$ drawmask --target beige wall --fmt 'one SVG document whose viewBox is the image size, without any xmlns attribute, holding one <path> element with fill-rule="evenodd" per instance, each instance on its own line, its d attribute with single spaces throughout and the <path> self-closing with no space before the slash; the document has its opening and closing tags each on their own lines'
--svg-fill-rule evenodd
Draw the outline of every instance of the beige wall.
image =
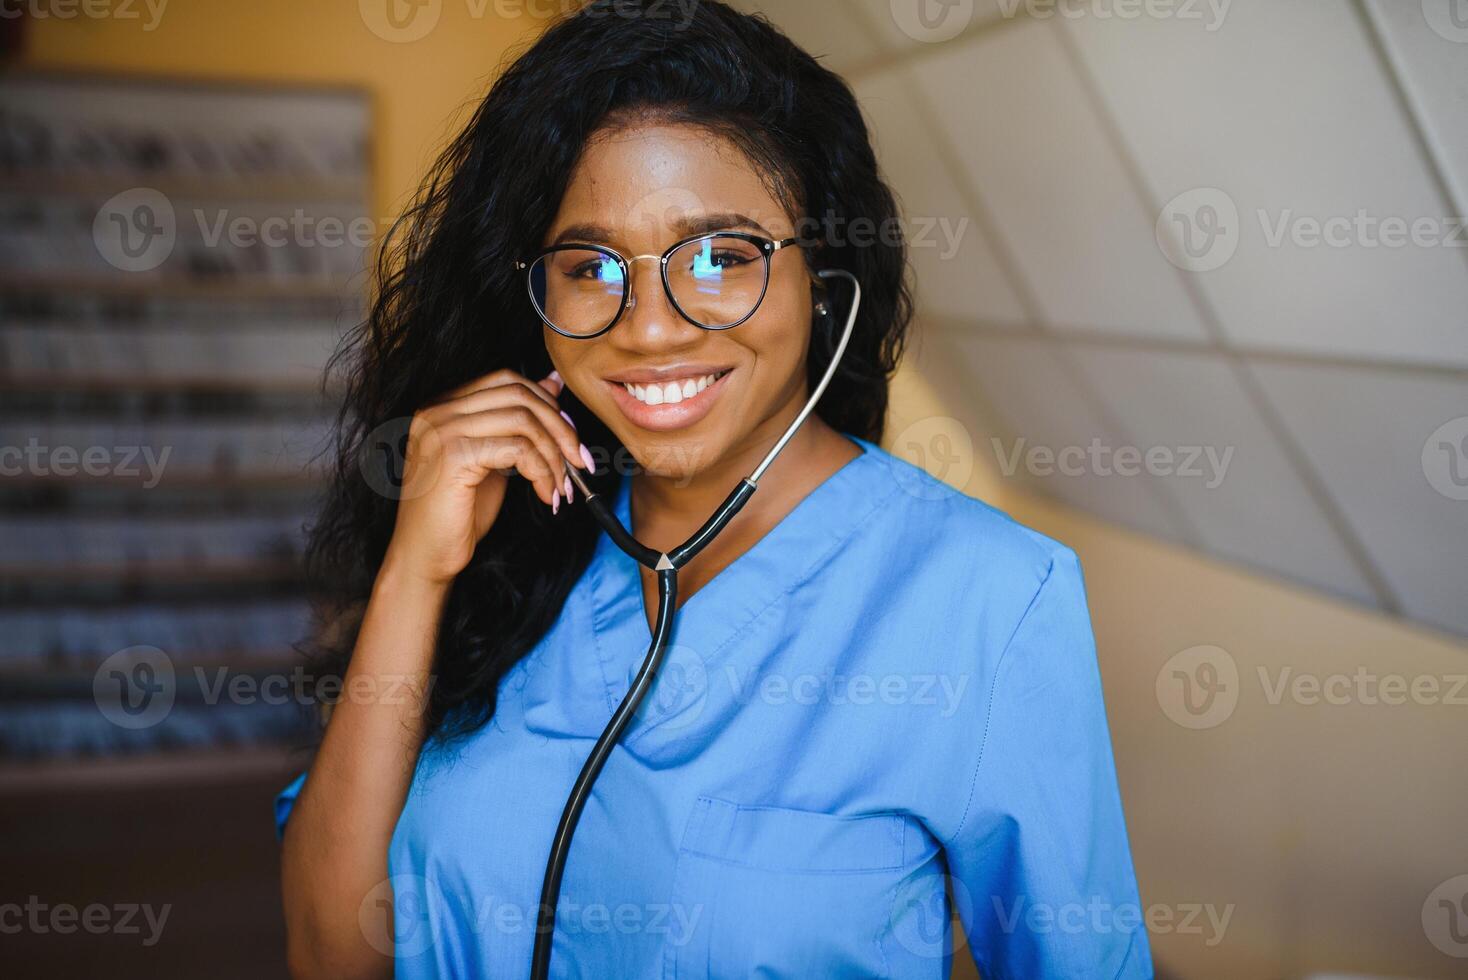
<svg viewBox="0 0 1468 980">
<path fill-rule="evenodd" d="M 1422 921 L 1423 904 L 1437 884 L 1468 870 L 1468 684 L 1456 692 L 1457 705 L 1444 703 L 1456 676 L 1468 675 L 1468 650 L 1461 642 L 1108 525 L 1017 489 L 1004 481 L 986 448 L 993 430 L 979 394 L 961 378 L 944 377 L 938 342 L 921 337 L 914 364 L 899 375 L 888 439 L 894 452 L 905 452 L 903 433 L 936 432 L 932 418 L 951 418 L 973 436 L 975 469 L 965 489 L 1074 548 L 1083 561 L 1120 778 L 1144 904 L 1169 907 L 1180 917 L 1190 905 L 1235 906 L 1220 943 L 1206 944 L 1216 931 L 1205 923 L 1202 934 L 1153 931 L 1158 965 L 1191 980 L 1306 976 L 1326 969 L 1404 977 L 1462 977 L 1468 961 L 1448 957 L 1428 942 Z M 1236 708 L 1214 727 L 1193 729 L 1171 722 L 1156 680 L 1172 655 L 1204 644 L 1224 649 L 1239 669 Z M 1359 671 L 1440 683 L 1438 703 L 1370 704 L 1353 693 Z M 1352 678 L 1346 704 L 1310 703 L 1287 692 L 1271 704 L 1285 669 L 1287 686 L 1303 675 Z"/>
</svg>

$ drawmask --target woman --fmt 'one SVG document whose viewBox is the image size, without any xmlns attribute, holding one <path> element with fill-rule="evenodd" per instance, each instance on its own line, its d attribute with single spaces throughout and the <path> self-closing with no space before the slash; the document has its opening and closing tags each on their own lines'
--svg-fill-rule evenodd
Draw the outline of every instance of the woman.
<svg viewBox="0 0 1468 980">
<path fill-rule="evenodd" d="M 316 568 L 338 594 L 327 652 L 350 653 L 344 687 L 311 770 L 280 797 L 291 969 L 299 977 L 516 977 L 528 974 L 543 870 L 567 792 L 646 652 L 657 603 L 656 581 L 597 527 L 562 469 L 568 461 L 644 543 L 663 552 L 687 539 L 772 447 L 827 367 L 851 292 L 819 271 L 851 271 L 864 291 L 851 343 L 826 393 L 731 525 L 681 571 L 672 646 L 652 694 L 608 760 L 574 834 L 553 933 L 553 975 L 586 977 L 947 976 L 957 916 L 985 977 L 1150 977 L 1150 963 L 1113 767 L 1080 570 L 1073 552 L 885 453 L 877 444 L 909 313 L 901 241 L 824 235 L 862 217 L 890 230 L 896 215 L 850 89 L 766 23 L 709 1 L 695 6 L 597 2 L 553 27 L 506 71 L 436 167 L 384 267 L 372 316 L 355 343 L 337 478 L 312 544 Z"/>
</svg>

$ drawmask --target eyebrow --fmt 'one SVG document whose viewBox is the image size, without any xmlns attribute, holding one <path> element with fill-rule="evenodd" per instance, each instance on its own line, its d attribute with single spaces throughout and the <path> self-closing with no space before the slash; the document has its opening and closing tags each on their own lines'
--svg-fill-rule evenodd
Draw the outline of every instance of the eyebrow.
<svg viewBox="0 0 1468 980">
<path fill-rule="evenodd" d="M 673 224 L 679 239 L 713 232 L 749 228 L 772 240 L 776 237 L 755 219 L 736 212 L 727 212 L 684 217 Z M 584 242 L 611 245 L 615 234 L 604 226 L 593 223 L 581 223 L 566 227 L 555 238 L 551 244 L 556 245 L 572 242 Z"/>
</svg>

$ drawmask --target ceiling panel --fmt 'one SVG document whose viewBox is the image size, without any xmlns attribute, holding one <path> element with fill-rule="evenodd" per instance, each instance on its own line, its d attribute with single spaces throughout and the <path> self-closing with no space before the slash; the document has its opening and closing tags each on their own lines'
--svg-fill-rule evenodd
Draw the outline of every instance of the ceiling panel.
<svg viewBox="0 0 1468 980">
<path fill-rule="evenodd" d="M 861 79 L 855 88 L 869 119 L 883 172 L 900 198 L 918 295 L 919 316 L 930 313 L 1003 325 L 1020 325 L 1026 318 L 1021 303 L 1002 273 L 984 227 L 965 200 L 949 166 L 950 155 L 936 144 L 943 137 L 926 124 L 931 110 L 913 105 L 923 97 L 900 67 Z"/>
<path fill-rule="evenodd" d="M 1468 636 L 1468 378 L 1436 378 L 1379 370 L 1303 365 L 1259 365 L 1254 371 L 1304 452 L 1324 478 L 1328 488 L 1397 595 L 1407 615 Z"/>
<path fill-rule="evenodd" d="M 1263 418 L 1249 400 L 1230 366 L 1218 356 L 1075 347 L 1067 351 L 1103 402 L 1120 421 L 1141 451 L 1171 452 L 1172 458 L 1158 462 L 1156 481 L 1181 507 L 1210 553 L 1286 576 L 1355 600 L 1376 604 L 1375 594 Z"/>
<path fill-rule="evenodd" d="M 1368 8 L 1380 32 L 1390 60 L 1411 101 L 1455 198 L 1455 213 L 1463 214 L 1468 206 L 1468 125 L 1463 124 L 1468 118 L 1468 15 L 1456 0 L 1428 0 L 1424 3 L 1404 3 L 1399 0 L 1367 0 Z"/>
<path fill-rule="evenodd" d="M 800 0 L 818 7 L 831 6 L 854 8 L 866 17 L 871 32 L 880 38 L 884 46 L 896 51 L 919 49 L 949 40 L 996 20 L 1007 10 L 1013 12 L 1024 8 L 1015 0 L 879 0 Z"/>
<path fill-rule="evenodd" d="M 1088 448 L 1094 440 L 1107 447 L 1127 444 L 1125 435 L 1109 427 L 1054 344 L 1047 342 L 968 334 L 951 330 L 927 334 L 930 356 L 949 358 L 971 387 L 954 400 L 966 405 L 976 389 L 1003 425 L 1004 433 L 974 433 L 975 450 L 1006 479 L 1032 486 L 1079 510 L 1168 540 L 1186 542 L 1191 535 L 1176 508 L 1160 496 L 1147 476 L 1126 476 L 1087 465 L 1073 466 L 1074 449 L 1064 468 L 1053 458 L 1069 447 Z"/>
<path fill-rule="evenodd" d="M 1215 31 L 1204 22 L 1174 18 L 1079 18 L 1054 21 L 1073 40 L 1139 165 L 1152 197 L 1174 235 L 1186 227 L 1205 271 L 1193 271 L 1231 338 L 1252 345 L 1427 362 L 1468 363 L 1468 332 L 1462 328 L 1468 303 L 1468 250 L 1450 247 L 1452 207 L 1440 197 L 1354 4 L 1331 0 L 1298 0 L 1290 3 L 1235 3 Z M 1408 235 L 1413 221 L 1422 221 L 1418 245 Z"/>
<path fill-rule="evenodd" d="M 1128 182 L 1126 172 L 1083 95 L 1082 86 L 1057 43 L 1054 23 L 1033 21 L 979 34 L 977 38 L 946 45 L 915 61 L 913 71 L 940 116 L 948 136 L 969 168 L 969 185 L 992 214 L 1048 324 L 1109 332 L 1197 340 L 1205 335 L 1177 274 L 1155 245 L 1152 219 Z"/>
<path fill-rule="evenodd" d="M 874 59 L 885 51 L 867 24 L 868 15 L 866 11 L 852 9 L 850 4 L 841 0 L 730 0 L 731 6 L 748 13 L 761 13 L 779 27 L 796 43 L 827 67 L 839 72 Z"/>
</svg>

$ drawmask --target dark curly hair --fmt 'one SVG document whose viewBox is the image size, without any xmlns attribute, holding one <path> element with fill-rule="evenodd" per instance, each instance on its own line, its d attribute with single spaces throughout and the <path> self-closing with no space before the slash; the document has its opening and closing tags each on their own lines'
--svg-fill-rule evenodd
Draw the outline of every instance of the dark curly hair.
<svg viewBox="0 0 1468 980">
<path fill-rule="evenodd" d="M 539 379 L 552 367 L 515 260 L 539 248 L 586 142 L 601 128 L 629 116 L 696 125 L 731 140 L 767 174 L 800 228 L 897 227 L 896 202 L 881 178 L 859 107 L 849 87 L 764 19 L 704 0 L 688 14 L 664 2 L 597 0 L 554 24 L 507 68 L 431 169 L 413 203 L 386 237 L 376 270 L 376 293 L 367 319 L 348 335 L 327 376 L 341 376 L 346 397 L 336 427 L 330 486 L 309 539 L 308 566 L 322 626 L 312 648 L 327 677 L 343 675 L 368 596 L 393 532 L 401 448 L 382 444 L 406 432 L 405 419 L 447 390 L 502 367 Z M 493 717 L 499 680 L 546 633 L 589 561 L 601 530 L 583 507 L 552 517 L 526 481 L 513 480 L 499 517 L 450 591 L 437 648 L 427 730 L 444 739 L 476 730 Z M 805 251 L 812 269 L 844 268 L 857 276 L 864 290 L 859 319 L 843 361 L 815 411 L 834 429 L 877 441 L 882 435 L 889 386 L 912 314 L 903 237 L 885 234 L 856 241 L 829 234 Z M 567 390 L 560 400 L 599 459 L 620 458 L 623 449 L 612 433 Z M 834 317 L 815 318 L 807 364 L 812 386 L 830 362 Z M 621 476 L 602 466 L 592 488 L 608 494 Z"/>
</svg>

